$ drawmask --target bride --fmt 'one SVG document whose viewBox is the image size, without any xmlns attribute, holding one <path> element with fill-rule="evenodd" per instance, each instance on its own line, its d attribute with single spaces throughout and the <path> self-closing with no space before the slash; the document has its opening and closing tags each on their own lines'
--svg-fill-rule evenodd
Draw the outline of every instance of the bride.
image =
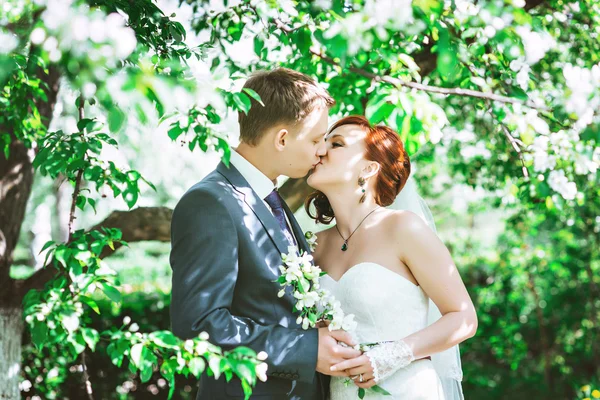
<svg viewBox="0 0 600 400">
<path fill-rule="evenodd" d="M 347 377 L 332 377 L 330 391 L 332 400 L 356 398 L 357 388 L 367 389 L 377 385 L 388 391 L 393 399 L 414 400 L 449 400 L 462 399 L 460 361 L 457 344 L 473 336 L 477 328 L 476 311 L 447 249 L 423 218 L 411 211 L 390 209 L 408 181 L 410 173 L 410 162 L 398 134 L 388 127 L 371 125 L 363 116 L 349 116 L 333 124 L 326 138 L 328 151 L 309 177 L 308 184 L 316 190 L 307 200 L 306 207 L 311 217 L 321 223 L 328 224 L 335 218 L 335 226 L 318 233 L 318 245 L 314 254 L 315 263 L 328 273 L 321 278 L 321 287 L 330 291 L 341 304 L 344 312 L 354 314 L 358 327 L 355 332 L 358 343 L 380 343 L 357 358 L 344 361 L 332 367 L 333 372 L 345 371 L 355 382 L 347 386 Z M 387 395 L 367 391 L 366 398 L 390 399 Z M 428 320 L 439 308 L 442 317 L 429 324 Z"/>
</svg>

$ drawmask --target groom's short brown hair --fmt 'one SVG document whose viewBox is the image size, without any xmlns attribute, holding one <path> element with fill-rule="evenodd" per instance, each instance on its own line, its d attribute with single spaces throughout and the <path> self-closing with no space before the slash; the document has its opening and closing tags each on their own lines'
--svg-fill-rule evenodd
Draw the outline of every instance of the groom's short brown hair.
<svg viewBox="0 0 600 400">
<path fill-rule="evenodd" d="M 316 109 L 323 107 L 330 107 L 336 103 L 326 90 L 322 88 L 311 78 L 301 73 L 285 68 L 279 68 L 269 71 L 256 71 L 245 83 L 244 88 L 252 89 L 260 96 L 264 106 L 254 99 L 251 99 L 251 108 L 247 115 L 240 110 L 238 120 L 240 127 L 240 141 L 253 146 L 258 144 L 266 130 L 278 124 L 287 123 L 294 125 L 301 121 Z"/>
</svg>

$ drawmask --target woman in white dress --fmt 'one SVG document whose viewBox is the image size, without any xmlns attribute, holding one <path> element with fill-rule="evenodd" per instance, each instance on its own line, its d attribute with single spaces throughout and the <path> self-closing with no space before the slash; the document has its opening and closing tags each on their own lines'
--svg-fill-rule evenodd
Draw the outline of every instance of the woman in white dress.
<svg viewBox="0 0 600 400">
<path fill-rule="evenodd" d="M 398 134 L 386 126 L 371 126 L 363 116 L 351 116 L 334 123 L 326 138 L 328 151 L 309 177 L 308 184 L 316 190 L 307 200 L 308 213 L 320 223 L 329 223 L 335 218 L 336 226 L 318 233 L 318 245 L 314 254 L 315 261 L 327 274 L 321 278 L 321 286 L 330 291 L 341 304 L 344 312 L 354 314 L 357 323 L 356 338 L 359 343 L 381 343 L 356 359 L 344 361 L 333 367 L 335 371 L 346 371 L 355 383 L 347 385 L 347 378 L 332 377 L 330 393 L 332 400 L 356 399 L 357 387 L 367 389 L 377 385 L 388 391 L 393 399 L 414 400 L 445 400 L 463 397 L 458 376 L 455 388 L 446 389 L 430 358 L 475 335 L 477 327 L 476 311 L 447 249 L 422 218 L 409 211 L 387 209 L 402 190 L 410 174 L 410 162 Z M 441 318 L 432 324 L 427 323 L 431 300 L 441 313 Z M 366 398 L 390 399 L 391 397 L 367 390 Z"/>
</svg>

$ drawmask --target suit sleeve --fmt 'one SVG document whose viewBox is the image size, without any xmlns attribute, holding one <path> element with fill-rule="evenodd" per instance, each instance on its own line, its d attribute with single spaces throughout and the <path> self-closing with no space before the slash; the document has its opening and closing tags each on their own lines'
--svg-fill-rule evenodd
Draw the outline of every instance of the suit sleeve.
<svg viewBox="0 0 600 400">
<path fill-rule="evenodd" d="M 197 188 L 186 193 L 174 209 L 171 225 L 171 243 L 170 264 L 173 272 L 172 278 L 171 323 L 174 334 L 183 339 L 195 338 L 202 332 L 208 332 L 210 342 L 227 350 L 240 346 L 246 346 L 256 351 L 265 351 L 268 355 L 268 374 L 278 371 L 296 371 L 298 380 L 309 383 L 313 382 L 317 363 L 318 331 L 287 328 L 279 325 L 262 325 L 252 319 L 231 314 L 232 300 L 238 274 L 238 236 L 232 217 L 223 204 L 212 194 Z"/>
</svg>

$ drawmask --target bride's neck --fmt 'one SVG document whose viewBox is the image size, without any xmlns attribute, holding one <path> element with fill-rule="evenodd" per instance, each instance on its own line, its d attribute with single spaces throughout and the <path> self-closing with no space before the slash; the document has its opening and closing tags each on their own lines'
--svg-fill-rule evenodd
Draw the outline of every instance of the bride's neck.
<svg viewBox="0 0 600 400">
<path fill-rule="evenodd" d="M 368 196 L 363 204 L 359 202 L 360 197 L 337 194 L 329 194 L 328 199 L 334 212 L 336 224 L 341 234 L 347 238 L 358 226 L 369 213 L 380 207 L 375 201 L 372 196 Z"/>
</svg>

